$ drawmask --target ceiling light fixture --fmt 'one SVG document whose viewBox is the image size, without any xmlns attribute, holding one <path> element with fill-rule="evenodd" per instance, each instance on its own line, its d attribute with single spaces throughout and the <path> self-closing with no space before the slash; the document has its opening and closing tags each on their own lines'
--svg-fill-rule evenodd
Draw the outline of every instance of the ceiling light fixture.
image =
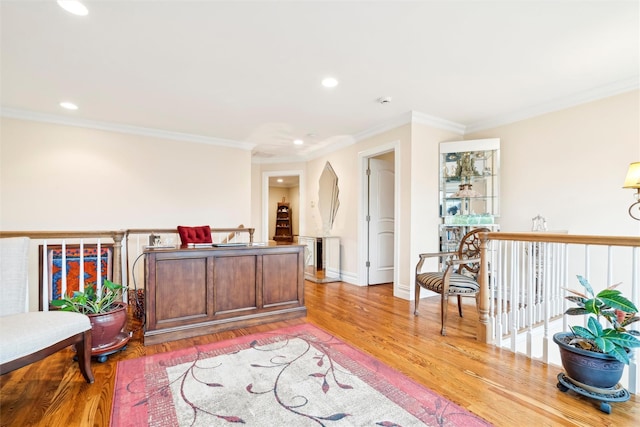
<svg viewBox="0 0 640 427">
<path fill-rule="evenodd" d="M 78 108 L 78 106 L 73 103 L 69 102 L 60 102 L 59 106 L 60 105 L 63 108 L 70 110 L 77 110 Z"/>
<path fill-rule="evenodd" d="M 292 142 L 296 145 L 303 145 L 304 143 L 304 141 L 300 139 L 296 139 Z"/>
<path fill-rule="evenodd" d="M 62 8 L 68 12 L 78 16 L 84 16 L 88 15 L 88 10 L 86 6 L 79 1 L 75 0 L 57 0 L 58 5 Z"/>
<path fill-rule="evenodd" d="M 338 85 L 338 80 L 332 77 L 327 77 L 322 80 L 322 85 L 327 88 L 332 88 Z"/>
<path fill-rule="evenodd" d="M 282 178 L 278 178 L 277 181 L 279 183 L 283 183 L 283 179 Z"/>
</svg>

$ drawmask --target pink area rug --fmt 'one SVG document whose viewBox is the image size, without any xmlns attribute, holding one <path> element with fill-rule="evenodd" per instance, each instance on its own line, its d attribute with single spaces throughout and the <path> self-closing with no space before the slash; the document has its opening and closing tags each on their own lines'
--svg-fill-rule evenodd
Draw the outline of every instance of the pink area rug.
<svg viewBox="0 0 640 427">
<path fill-rule="evenodd" d="M 240 424 L 255 426 L 444 426 L 486 426 L 490 424 L 450 401 L 409 379 L 400 373 L 312 325 L 306 324 L 205 345 L 119 362 L 117 367 L 115 391 L 110 426 L 218 426 Z"/>
</svg>

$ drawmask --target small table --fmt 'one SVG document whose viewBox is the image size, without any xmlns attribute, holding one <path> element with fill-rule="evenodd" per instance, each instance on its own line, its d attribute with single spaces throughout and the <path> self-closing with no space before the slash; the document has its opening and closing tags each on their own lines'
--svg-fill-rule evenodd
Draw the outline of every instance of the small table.
<svg viewBox="0 0 640 427">
<path fill-rule="evenodd" d="M 323 283 L 341 281 L 340 260 L 340 238 L 336 236 L 325 236 L 321 237 L 303 236 L 299 236 L 298 243 L 305 246 L 304 263 L 304 275 L 306 280 L 318 283 Z"/>
</svg>

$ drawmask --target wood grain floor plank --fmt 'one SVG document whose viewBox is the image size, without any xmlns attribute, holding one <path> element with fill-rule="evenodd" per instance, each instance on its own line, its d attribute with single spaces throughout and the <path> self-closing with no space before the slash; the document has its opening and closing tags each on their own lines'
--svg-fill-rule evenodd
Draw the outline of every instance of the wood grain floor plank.
<svg viewBox="0 0 640 427">
<path fill-rule="evenodd" d="M 108 426 L 114 389 L 117 361 L 179 349 L 307 322 L 314 324 L 396 369 L 414 380 L 499 426 L 615 426 L 640 426 L 640 400 L 634 395 L 629 402 L 612 403 L 613 411 L 608 415 L 601 412 L 598 403 L 571 393 L 562 393 L 556 387 L 556 376 L 560 369 L 507 351 L 482 344 L 475 340 L 477 321 L 473 299 L 464 300 L 464 318 L 458 318 L 454 301 L 450 303 L 446 338 L 439 335 L 439 299 L 431 298 L 420 301 L 419 316 L 413 316 L 413 303 L 393 297 L 391 285 L 359 287 L 343 283 L 318 284 L 306 282 L 305 298 L 308 314 L 306 318 L 256 326 L 150 346 L 143 346 L 141 331 L 136 331 L 126 350 L 110 357 L 105 363 L 92 362 L 96 382 L 86 385 L 69 348 L 44 360 L 0 377 L 0 426 Z M 140 323 L 131 320 L 129 329 L 139 329 Z"/>
</svg>

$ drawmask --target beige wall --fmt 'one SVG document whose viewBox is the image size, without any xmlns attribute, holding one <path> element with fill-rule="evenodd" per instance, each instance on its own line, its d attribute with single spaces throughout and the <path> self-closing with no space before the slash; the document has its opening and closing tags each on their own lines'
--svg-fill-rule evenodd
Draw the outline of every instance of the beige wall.
<svg viewBox="0 0 640 427">
<path fill-rule="evenodd" d="M 202 144 L 174 141 L 30 121 L 3 118 L 1 132 L 0 187 L 1 191 L 0 228 L 4 230 L 97 230 L 135 228 L 170 228 L 179 225 L 210 225 L 216 227 L 233 227 L 242 223 L 248 226 L 251 221 L 251 155 L 249 151 Z"/>
<path fill-rule="evenodd" d="M 343 280 L 355 284 L 364 285 L 363 277 L 359 277 L 364 265 L 363 244 L 365 237 L 362 233 L 361 217 L 362 213 L 362 185 L 364 177 L 360 175 L 362 171 L 359 154 L 377 147 L 397 142 L 400 149 L 394 154 L 404 166 L 396 173 L 396 178 L 404 183 L 397 198 L 400 202 L 400 218 L 396 218 L 400 227 L 398 239 L 400 252 L 399 256 L 402 261 L 398 271 L 403 272 L 408 265 L 406 261 L 407 243 L 410 233 L 408 220 L 410 213 L 408 209 L 410 193 L 410 169 L 406 165 L 410 157 L 411 125 L 405 125 L 361 141 L 323 157 L 310 161 L 307 168 L 308 180 L 307 188 L 310 201 L 314 202 L 314 207 L 307 212 L 307 222 L 311 227 L 308 232 L 312 235 L 322 235 L 322 224 L 317 206 L 318 198 L 318 182 L 326 161 L 330 162 L 338 178 L 340 206 L 330 235 L 341 237 L 341 263 Z M 408 275 L 402 273 L 400 283 L 407 283 Z"/>
<path fill-rule="evenodd" d="M 539 214 L 547 217 L 549 230 L 567 230 L 572 234 L 640 235 L 640 222 L 632 220 L 626 212 L 633 199 L 633 191 L 621 189 L 628 163 L 640 160 L 640 129 L 639 92 L 635 91 L 469 135 L 465 139 L 501 138 L 501 228 L 506 231 L 529 231 L 533 217 Z M 317 207 L 318 179 L 326 161 L 330 161 L 339 179 L 341 205 L 331 234 L 341 237 L 343 278 L 352 283 L 358 283 L 359 223 L 360 184 L 358 153 L 398 141 L 400 170 L 396 171 L 397 179 L 401 179 L 398 245 L 399 249 L 398 266 L 400 277 L 395 289 L 396 296 L 412 298 L 413 290 L 412 276 L 418 252 L 437 251 L 439 218 L 438 197 L 438 151 L 440 142 L 464 139 L 459 135 L 418 123 L 399 127 L 311 161 L 307 165 L 307 195 L 310 205 L 307 211 L 307 230 L 300 234 L 321 235 L 321 225 Z"/>
<path fill-rule="evenodd" d="M 532 227 L 531 219 L 539 214 L 547 218 L 549 230 L 567 230 L 572 234 L 619 235 L 640 235 L 640 222 L 629 217 L 627 210 L 633 199 L 633 191 L 621 188 L 629 163 L 640 160 L 640 91 L 634 91 L 469 135 L 465 139 L 496 137 L 501 138 L 501 230 L 506 231 L 528 231 Z"/>
<path fill-rule="evenodd" d="M 331 234 L 341 238 L 343 278 L 348 282 L 360 284 L 362 249 L 360 153 L 396 143 L 396 178 L 400 183 L 398 202 L 398 280 L 393 291 L 398 296 L 412 299 L 413 271 L 418 253 L 437 250 L 438 244 L 438 144 L 443 141 L 460 140 L 460 135 L 416 123 L 404 125 L 305 163 L 253 164 L 248 151 L 3 118 L 1 131 L 0 188 L 2 192 L 0 226 L 4 230 L 29 229 L 39 230 L 173 227 L 178 224 L 208 224 L 221 227 L 243 224 L 255 227 L 259 241 L 263 225 L 262 197 L 264 172 L 301 170 L 298 232 L 302 235 L 321 235 L 322 229 L 317 207 L 318 180 L 326 161 L 330 161 L 338 177 L 340 206 Z M 621 189 L 628 163 L 640 160 L 640 91 L 635 91 L 465 136 L 469 139 L 493 137 L 501 139 L 501 226 L 504 231 L 528 231 L 531 226 L 531 218 L 538 214 L 546 216 L 550 230 L 567 230 L 573 234 L 640 235 L 640 222 L 630 218 L 626 211 L 633 200 L 633 190 Z"/>
</svg>

